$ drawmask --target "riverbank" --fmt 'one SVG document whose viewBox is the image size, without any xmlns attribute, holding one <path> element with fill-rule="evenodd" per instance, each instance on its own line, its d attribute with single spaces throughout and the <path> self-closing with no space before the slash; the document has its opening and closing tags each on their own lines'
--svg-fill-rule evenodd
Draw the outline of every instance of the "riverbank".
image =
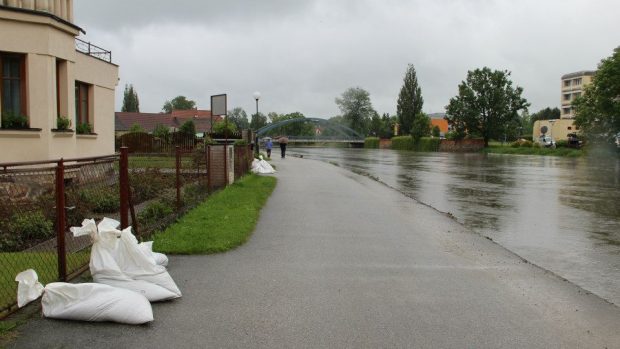
<svg viewBox="0 0 620 349">
<path fill-rule="evenodd" d="M 119 347 L 145 348 L 160 347 L 243 347 L 265 348 L 284 347 L 308 348 L 321 347 L 417 347 L 421 348 L 504 347 L 546 348 L 551 347 L 614 347 L 620 340 L 616 325 L 620 319 L 619 308 L 529 263 L 491 241 L 469 231 L 453 220 L 375 181 L 327 163 L 290 157 L 276 160 L 278 184 L 264 208 L 252 237 L 247 243 L 227 253 L 202 256 L 171 256 L 169 271 L 183 292 L 183 298 L 170 302 L 153 304 L 155 321 L 147 327 L 133 327 L 110 324 L 92 324 L 38 319 L 23 327 L 23 335 L 8 348 L 38 348 L 48 346 L 107 348 L 112 343 Z"/>
<path fill-rule="evenodd" d="M 490 145 L 490 146 L 481 150 L 480 152 L 490 154 L 498 154 L 521 155 L 539 155 L 550 156 L 573 157 L 579 157 L 585 155 L 584 150 L 564 147 L 553 148 L 535 147 L 513 147 L 509 145 Z"/>
</svg>

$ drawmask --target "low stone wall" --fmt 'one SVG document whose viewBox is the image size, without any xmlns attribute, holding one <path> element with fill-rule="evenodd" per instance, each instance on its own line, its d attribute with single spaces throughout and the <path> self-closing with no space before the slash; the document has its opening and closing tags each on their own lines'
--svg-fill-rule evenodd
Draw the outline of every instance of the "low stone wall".
<svg viewBox="0 0 620 349">
<path fill-rule="evenodd" d="M 439 151 L 446 152 L 477 152 L 484 148 L 484 139 L 474 139 L 452 140 L 447 140 L 443 139 L 445 140 L 441 140 Z"/>
</svg>

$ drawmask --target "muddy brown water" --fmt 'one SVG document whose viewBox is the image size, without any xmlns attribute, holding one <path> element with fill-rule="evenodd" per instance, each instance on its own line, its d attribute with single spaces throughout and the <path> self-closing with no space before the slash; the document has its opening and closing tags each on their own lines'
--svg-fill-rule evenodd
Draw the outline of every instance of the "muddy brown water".
<svg viewBox="0 0 620 349">
<path fill-rule="evenodd" d="M 486 154 L 421 153 L 402 151 L 366 149 L 291 148 L 289 153 L 329 162 L 356 172 L 366 174 L 442 212 L 449 212 L 460 222 L 471 229 L 492 239 L 531 262 L 551 271 L 615 304 L 620 306 L 620 159 L 563 158 L 559 157 Z"/>
</svg>

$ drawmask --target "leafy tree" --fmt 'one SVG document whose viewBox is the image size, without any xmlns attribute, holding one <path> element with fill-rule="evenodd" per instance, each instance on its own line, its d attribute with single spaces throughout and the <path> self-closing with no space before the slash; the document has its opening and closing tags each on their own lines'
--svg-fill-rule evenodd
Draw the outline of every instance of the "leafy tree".
<svg viewBox="0 0 620 349">
<path fill-rule="evenodd" d="M 530 116 L 530 120 L 532 124 L 533 125 L 535 121 L 542 120 L 548 120 L 559 119 L 560 117 L 560 109 L 556 107 L 555 108 L 551 108 L 547 107 L 547 108 L 541 110 L 536 113 L 535 113 Z"/>
<path fill-rule="evenodd" d="M 213 133 L 220 135 L 224 133 L 227 129 L 229 135 L 230 135 L 237 132 L 238 128 L 237 128 L 236 124 L 229 121 L 228 124 L 225 120 L 220 120 L 213 125 Z"/>
<path fill-rule="evenodd" d="M 153 136 L 164 139 L 166 139 L 169 137 L 170 133 L 169 127 L 166 126 L 161 124 L 157 124 L 152 132 Z"/>
<path fill-rule="evenodd" d="M 171 100 L 167 100 L 164 104 L 162 110 L 166 113 L 170 113 L 174 110 L 187 110 L 192 109 L 196 107 L 196 103 L 192 100 L 188 100 L 185 96 L 177 96 Z"/>
<path fill-rule="evenodd" d="M 139 112 L 139 99 L 137 93 L 134 88 L 132 84 L 126 85 L 125 86 L 124 94 L 123 103 L 121 111 L 124 112 Z"/>
<path fill-rule="evenodd" d="M 286 135 L 303 136 L 307 136 L 309 137 L 314 136 L 314 127 L 312 123 L 306 122 L 299 122 L 288 124 L 274 129 L 269 133 L 273 135 L 279 134 Z M 279 114 L 272 112 L 268 114 L 270 119 L 273 124 L 284 121 L 294 119 L 305 119 L 305 116 L 301 112 L 296 112 L 285 114 Z"/>
<path fill-rule="evenodd" d="M 468 72 L 467 79 L 460 84 L 458 95 L 452 98 L 446 108 L 448 122 L 453 125 L 457 134 L 461 136 L 466 133 L 472 136 L 478 136 L 483 138 L 486 146 L 491 138 L 499 139 L 504 137 L 508 125 L 519 121 L 519 111 L 526 110 L 529 104 L 521 95 L 524 90 L 520 87 L 513 88 L 511 79 L 509 81 L 510 71 L 492 71 L 487 67 Z"/>
<path fill-rule="evenodd" d="M 250 129 L 255 130 L 257 130 L 267 125 L 267 118 L 264 114 L 259 112 L 258 114 L 253 114 L 251 118 L 250 125 Z"/>
<path fill-rule="evenodd" d="M 347 89 L 342 95 L 341 98 L 336 98 L 335 101 L 341 110 L 343 119 L 347 122 L 348 126 L 354 130 L 362 134 L 367 134 L 369 125 L 371 118 L 376 112 L 373 108 L 370 98 L 369 92 L 359 87 Z"/>
<path fill-rule="evenodd" d="M 130 127 L 129 132 L 135 133 L 136 132 L 144 132 L 144 130 L 140 124 L 136 123 L 135 123 Z"/>
<path fill-rule="evenodd" d="M 372 116 L 370 121 L 369 134 L 370 135 L 377 137 L 381 137 L 382 131 L 383 133 L 384 126 L 383 122 L 380 116 L 375 112 Z"/>
<path fill-rule="evenodd" d="M 401 132 L 403 134 L 411 134 L 415 140 L 428 134 L 428 124 L 422 114 L 423 100 L 421 89 L 419 86 L 415 69 L 413 65 L 409 64 L 404 78 L 403 85 L 399 94 L 397 105 L 397 114 L 399 119 Z"/>
<path fill-rule="evenodd" d="M 196 127 L 194 122 L 192 121 L 194 120 L 187 120 L 180 126 L 179 131 L 180 132 L 184 134 L 189 135 L 195 136 L 196 132 Z"/>
<path fill-rule="evenodd" d="M 601 141 L 608 142 L 614 139 L 616 135 L 620 132 L 620 46 L 614 49 L 614 53 L 609 57 L 603 59 L 598 66 L 598 70 L 593 78 L 592 83 L 585 87 L 583 95 L 576 99 L 573 103 L 575 110 L 575 123 L 587 137 L 595 141 Z"/>
<path fill-rule="evenodd" d="M 435 137 L 440 137 L 440 132 L 441 134 L 439 126 L 435 125 L 432 129 L 432 136 Z"/>
<path fill-rule="evenodd" d="M 410 131 L 413 141 L 417 143 L 421 138 L 426 136 L 430 136 L 431 132 L 431 122 L 430 118 L 425 113 L 421 112 L 416 115 L 413 121 L 413 123 Z"/>
<path fill-rule="evenodd" d="M 228 121 L 232 123 L 236 126 L 237 129 L 248 129 L 249 127 L 249 123 L 248 118 L 246 113 L 243 108 L 237 107 L 232 110 L 228 112 Z"/>
</svg>

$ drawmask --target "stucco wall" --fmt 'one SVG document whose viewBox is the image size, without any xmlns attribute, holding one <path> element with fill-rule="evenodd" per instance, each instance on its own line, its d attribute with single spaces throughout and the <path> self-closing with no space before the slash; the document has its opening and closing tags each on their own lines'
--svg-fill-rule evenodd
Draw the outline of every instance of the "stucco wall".
<svg viewBox="0 0 620 349">
<path fill-rule="evenodd" d="M 541 134 L 540 130 L 542 126 L 546 126 L 551 131 L 546 134 L 550 136 L 556 141 L 561 140 L 567 140 L 567 134 L 572 133 L 578 132 L 575 127 L 573 119 L 556 119 L 554 120 L 539 120 L 534 123 L 533 128 L 533 140 L 535 141 L 539 138 Z"/>
<path fill-rule="evenodd" d="M 56 159 L 61 157 L 70 158 L 112 154 L 114 150 L 114 93 L 118 79 L 118 66 L 75 51 L 75 37 L 78 33 L 77 29 L 57 21 L 49 17 L 0 9 L 0 52 L 5 52 L 25 54 L 26 110 L 31 128 L 37 128 L 41 130 L 0 130 L 0 162 L 33 161 Z M 90 118 L 96 135 L 83 136 L 72 133 L 62 133 L 52 132 L 56 127 L 57 109 L 56 66 L 57 58 L 66 62 L 61 74 L 60 101 L 61 115 L 67 116 L 75 128 L 75 80 L 81 81 L 92 85 L 90 93 Z"/>
</svg>

